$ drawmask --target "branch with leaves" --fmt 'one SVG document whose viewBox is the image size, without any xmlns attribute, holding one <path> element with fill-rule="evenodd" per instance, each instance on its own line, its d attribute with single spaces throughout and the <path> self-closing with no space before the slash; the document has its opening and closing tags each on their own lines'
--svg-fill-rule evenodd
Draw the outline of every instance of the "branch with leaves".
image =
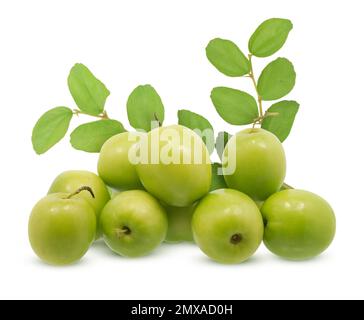
<svg viewBox="0 0 364 320">
<path fill-rule="evenodd" d="M 256 79 L 253 66 L 253 57 L 265 58 L 275 54 L 284 44 L 293 26 L 290 20 L 277 18 L 273 18 L 263 22 L 251 36 L 248 44 L 249 52 L 248 56 L 244 55 L 238 46 L 233 41 L 218 38 L 211 40 L 206 49 L 206 54 L 208 59 L 216 69 L 227 76 L 251 78 L 256 98 L 246 92 L 231 88 L 219 87 L 214 88 L 211 93 L 211 99 L 218 113 L 223 120 L 233 125 L 260 125 L 262 128 L 274 133 L 282 142 L 289 136 L 299 105 L 296 101 L 283 100 L 272 105 L 264 112 L 263 102 L 277 100 L 282 98 L 292 91 L 295 84 L 296 74 L 292 63 L 287 58 L 278 58 L 267 65 L 263 70 L 258 79 Z M 228 133 L 219 133 L 218 138 L 227 137 Z"/>
<path fill-rule="evenodd" d="M 211 100 L 221 118 L 230 124 L 239 126 L 244 125 L 259 125 L 263 128 L 273 133 L 283 142 L 289 134 L 299 107 L 298 102 L 285 100 L 272 104 L 265 112 L 263 108 L 263 102 L 281 99 L 291 91 L 295 84 L 296 74 L 292 64 L 287 58 L 278 58 L 267 65 L 257 80 L 253 68 L 253 57 L 261 58 L 270 56 L 277 52 L 284 44 L 292 27 L 292 23 L 286 19 L 273 18 L 265 21 L 258 27 L 249 40 L 249 54 L 245 56 L 236 44 L 231 41 L 218 38 L 211 40 L 206 49 L 207 58 L 219 71 L 228 76 L 251 78 L 256 97 L 246 92 L 226 87 L 215 87 L 211 93 Z M 71 108 L 63 106 L 54 108 L 43 114 L 34 127 L 32 135 L 33 147 L 37 154 L 42 154 L 46 152 L 61 140 L 67 134 L 71 120 L 76 116 L 87 115 L 98 119 L 78 126 L 70 135 L 70 142 L 75 149 L 90 152 L 99 152 L 104 142 L 114 135 L 126 131 L 122 123 L 109 117 L 105 109 L 105 104 L 110 92 L 102 82 L 94 76 L 88 68 L 82 64 L 75 64 L 68 75 L 68 86 L 77 108 Z M 131 126 L 135 129 L 148 131 L 152 130 L 152 121 L 157 122 L 161 126 L 164 120 L 165 109 L 159 94 L 151 85 L 142 85 L 135 88 L 130 95 L 126 104 L 128 119 Z M 224 147 L 231 135 L 226 132 L 220 132 L 215 139 L 213 127 L 209 121 L 201 115 L 188 110 L 178 110 L 178 123 L 191 129 L 197 129 L 202 132 L 209 128 L 211 136 L 201 136 L 209 148 L 211 154 L 214 150 L 214 146 L 220 158 Z"/>
</svg>

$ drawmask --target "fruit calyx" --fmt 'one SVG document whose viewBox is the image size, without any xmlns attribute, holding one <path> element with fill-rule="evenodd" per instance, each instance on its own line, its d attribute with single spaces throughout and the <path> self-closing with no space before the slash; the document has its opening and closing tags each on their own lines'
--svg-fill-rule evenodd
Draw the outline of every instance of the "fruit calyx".
<svg viewBox="0 0 364 320">
<path fill-rule="evenodd" d="M 83 186 L 79 188 L 74 192 L 70 194 L 70 195 L 65 198 L 66 199 L 70 199 L 75 196 L 82 192 L 83 191 L 87 191 L 91 194 L 92 198 L 95 198 L 94 192 L 93 192 L 92 188 L 91 188 L 87 186 Z"/>
<path fill-rule="evenodd" d="M 239 233 L 232 235 L 230 239 L 230 243 L 234 245 L 236 245 L 240 243 L 243 239 L 242 235 Z"/>
</svg>

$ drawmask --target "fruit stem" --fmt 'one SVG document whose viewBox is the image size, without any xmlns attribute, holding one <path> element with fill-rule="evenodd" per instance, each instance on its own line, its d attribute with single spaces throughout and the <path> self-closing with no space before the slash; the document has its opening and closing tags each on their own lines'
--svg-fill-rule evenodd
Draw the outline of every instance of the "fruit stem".
<svg viewBox="0 0 364 320">
<path fill-rule="evenodd" d="M 106 119 L 110 119 L 106 111 L 103 111 L 101 114 L 97 115 L 92 115 L 90 114 L 77 109 L 74 109 L 73 112 L 74 115 L 79 116 L 80 114 L 85 115 L 91 116 L 94 117 L 105 120 Z"/>
<path fill-rule="evenodd" d="M 284 189 L 293 189 L 295 188 L 286 183 L 284 183 L 283 186 Z"/>
<path fill-rule="evenodd" d="M 158 122 L 158 126 L 161 127 L 162 125 L 161 121 L 159 120 L 158 116 L 154 111 L 154 120 Z"/>
<path fill-rule="evenodd" d="M 264 119 L 271 116 L 276 116 L 280 114 L 277 112 L 265 112 L 263 116 L 260 116 L 255 119 L 254 118 L 253 126 L 252 128 L 254 129 L 256 125 L 257 124 L 261 124 Z"/>
<path fill-rule="evenodd" d="M 93 190 L 89 187 L 87 186 L 83 186 L 81 187 L 74 192 L 69 195 L 66 199 L 70 199 L 74 196 L 82 192 L 83 191 L 88 191 L 94 199 L 95 197 Z"/>
<path fill-rule="evenodd" d="M 248 75 L 248 77 L 252 79 L 253 84 L 257 95 L 258 104 L 259 108 L 259 118 L 263 118 L 264 114 L 263 113 L 262 98 L 259 94 L 258 91 L 257 84 L 254 73 L 252 62 L 252 54 L 250 54 L 248 55 L 250 67 L 250 71 Z"/>
<path fill-rule="evenodd" d="M 116 229 L 116 236 L 120 239 L 122 236 L 126 235 L 130 235 L 131 233 L 131 231 L 129 227 L 125 226 L 124 226 L 121 228 Z"/>
</svg>

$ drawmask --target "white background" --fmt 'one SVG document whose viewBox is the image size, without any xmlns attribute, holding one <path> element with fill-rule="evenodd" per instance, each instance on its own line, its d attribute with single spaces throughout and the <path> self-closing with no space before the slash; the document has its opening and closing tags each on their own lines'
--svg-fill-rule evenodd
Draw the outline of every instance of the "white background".
<svg viewBox="0 0 364 320">
<path fill-rule="evenodd" d="M 364 25 L 362 1 L 212 1 L 185 0 L 181 1 L 107 1 L 67 1 L 14 0 L 0 2 L 0 71 L 1 121 L 0 128 L 1 150 L 0 199 L 0 298 L 74 298 L 163 299 L 346 298 L 364 298 L 363 199 L 363 128 L 364 54 L 363 37 Z M 32 207 L 46 192 L 53 178 L 62 171 L 70 169 L 96 170 L 97 156 L 72 150 L 67 138 L 45 155 L 39 157 L 33 152 L 30 139 L 32 127 L 40 115 L 51 107 L 62 105 L 76 107 L 67 89 L 66 79 L 70 68 L 77 62 L 85 63 L 112 91 L 106 107 L 111 116 L 121 120 L 127 126 L 125 103 L 128 95 L 139 84 L 151 83 L 160 94 L 166 107 L 166 124 L 175 123 L 177 109 L 186 108 L 205 115 L 218 130 L 239 131 L 239 127 L 229 126 L 219 118 L 209 99 L 210 90 L 217 85 L 231 86 L 253 92 L 249 79 L 232 79 L 224 76 L 212 67 L 206 59 L 204 49 L 209 40 L 217 36 L 233 40 L 246 52 L 248 39 L 259 23 L 270 17 L 284 17 L 293 20 L 294 28 L 284 48 L 274 56 L 286 56 L 295 64 L 298 83 L 288 98 L 299 100 L 301 107 L 291 134 L 284 144 L 288 161 L 287 182 L 297 187 L 316 192 L 328 200 L 336 211 L 338 228 L 335 242 L 325 254 L 311 261 L 297 263 L 284 261 L 271 255 L 263 246 L 249 262 L 232 266 L 220 265 L 210 261 L 193 245 L 164 245 L 150 256 L 138 259 L 126 259 L 114 255 L 100 243 L 94 246 L 79 264 L 63 268 L 50 267 L 40 262 L 32 252 L 27 240 L 27 221 Z M 257 74 L 273 57 L 256 61 Z M 73 120 L 72 128 L 83 121 L 91 119 L 82 118 Z"/>
</svg>

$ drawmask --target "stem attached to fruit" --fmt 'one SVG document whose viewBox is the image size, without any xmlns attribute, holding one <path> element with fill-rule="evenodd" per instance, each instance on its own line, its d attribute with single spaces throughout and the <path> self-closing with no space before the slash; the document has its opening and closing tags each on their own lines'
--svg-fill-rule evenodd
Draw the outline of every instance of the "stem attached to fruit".
<svg viewBox="0 0 364 320">
<path fill-rule="evenodd" d="M 257 95 L 259 110 L 259 118 L 263 118 L 264 116 L 262 102 L 262 98 L 259 94 L 258 91 L 257 84 L 254 73 L 253 69 L 252 60 L 252 54 L 250 54 L 248 55 L 249 59 L 250 69 L 250 74 L 249 72 L 248 77 L 252 79 L 253 84 Z M 259 119 L 259 123 L 261 122 Z"/>
<path fill-rule="evenodd" d="M 129 227 L 125 226 L 124 226 L 121 228 L 116 229 L 116 235 L 119 239 L 123 236 L 126 235 L 130 235 L 131 233 L 131 231 Z"/>
<path fill-rule="evenodd" d="M 93 115 L 80 111 L 82 110 L 74 109 L 73 112 L 73 114 L 78 116 L 79 115 L 81 114 L 84 115 L 92 116 L 103 120 L 108 119 L 110 119 L 106 111 L 103 111 L 101 114 L 97 115 Z"/>
<path fill-rule="evenodd" d="M 280 114 L 277 112 L 265 112 L 263 116 L 260 116 L 255 119 L 253 123 L 253 129 L 254 129 L 256 124 L 261 124 L 264 119 L 271 116 L 276 116 Z"/>
<path fill-rule="evenodd" d="M 74 196 L 82 192 L 83 191 L 88 191 L 94 199 L 95 197 L 93 190 L 89 187 L 87 186 L 83 186 L 81 187 L 74 192 L 69 195 L 66 199 L 70 199 Z"/>
<path fill-rule="evenodd" d="M 282 187 L 284 188 L 282 189 L 293 189 L 295 188 L 286 183 L 284 183 Z"/>
</svg>

